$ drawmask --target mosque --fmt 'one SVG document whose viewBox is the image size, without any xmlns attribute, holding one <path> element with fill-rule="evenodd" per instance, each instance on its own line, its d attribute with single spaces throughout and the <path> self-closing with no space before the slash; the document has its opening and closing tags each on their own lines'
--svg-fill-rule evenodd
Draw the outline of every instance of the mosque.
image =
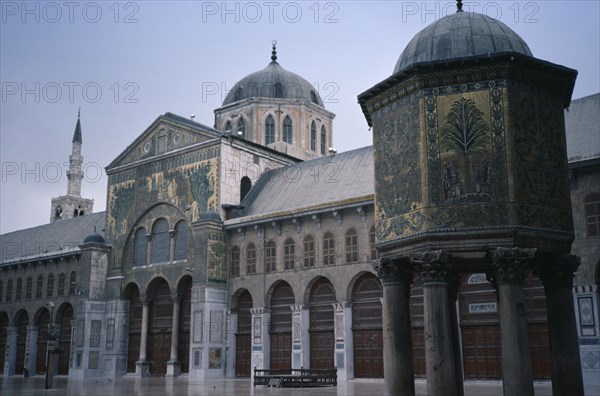
<svg viewBox="0 0 600 396">
<path fill-rule="evenodd" d="M 599 283 L 600 279 L 600 94 L 571 100 L 577 71 L 536 58 L 521 37 L 501 22 L 481 14 L 462 11 L 459 1 L 458 12 L 440 19 L 416 34 L 399 57 L 391 76 L 357 97 L 373 134 L 373 145 L 338 154 L 333 148 L 333 115 L 309 81 L 281 66 L 274 44 L 268 65 L 237 82 L 215 113 L 213 128 L 169 112 L 159 116 L 105 168 L 108 176 L 106 212 L 93 213 L 93 199 L 81 198 L 84 129 L 78 116 L 72 143 L 66 196 L 51 199 L 50 224 L 0 235 L 0 364 L 3 376 L 45 374 L 49 338 L 56 347 L 56 373 L 73 379 L 125 376 L 182 376 L 199 379 L 251 377 L 253 368 L 337 368 L 338 380 L 384 377 L 389 394 L 414 394 L 414 377 L 428 377 L 428 394 L 462 394 L 463 379 L 503 379 L 508 394 L 528 394 L 534 380 L 552 379 L 554 394 L 583 394 L 584 385 L 600 385 Z"/>
</svg>

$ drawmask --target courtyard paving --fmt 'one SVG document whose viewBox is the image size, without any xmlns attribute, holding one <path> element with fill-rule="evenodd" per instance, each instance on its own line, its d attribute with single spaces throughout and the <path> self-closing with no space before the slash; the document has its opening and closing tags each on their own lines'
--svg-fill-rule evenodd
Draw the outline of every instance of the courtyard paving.
<svg viewBox="0 0 600 396">
<path fill-rule="evenodd" d="M 5 396 L 152 396 L 242 396 L 250 395 L 264 396 L 293 396 L 297 395 L 340 396 L 372 396 L 383 395 L 384 380 L 353 380 L 342 383 L 335 387 L 304 389 L 296 389 L 284 388 L 278 389 L 261 386 L 254 388 L 249 379 L 213 380 L 202 381 L 196 380 L 191 380 L 185 377 L 174 378 L 146 378 L 124 377 L 113 380 L 104 379 L 92 380 L 69 380 L 65 377 L 55 377 L 54 386 L 52 390 L 44 390 L 44 380 L 43 376 L 24 378 L 20 376 L 6 378 L 0 378 L 0 395 Z M 501 383 L 497 381 L 466 381 L 465 386 L 465 396 L 499 396 L 503 395 Z M 535 382 L 535 396 L 548 396 L 552 395 L 550 382 Z M 426 395 L 426 384 L 424 380 L 416 380 L 416 395 Z"/>
</svg>

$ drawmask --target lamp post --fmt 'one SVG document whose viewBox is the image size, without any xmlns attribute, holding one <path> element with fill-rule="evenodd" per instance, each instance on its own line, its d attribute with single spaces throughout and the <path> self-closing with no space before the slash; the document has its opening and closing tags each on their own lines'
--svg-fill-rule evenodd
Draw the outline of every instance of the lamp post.
<svg viewBox="0 0 600 396">
<path fill-rule="evenodd" d="M 55 340 L 56 340 L 58 335 L 57 330 L 54 324 L 54 319 L 53 315 L 54 307 L 54 303 L 49 301 L 49 305 L 51 309 L 50 322 L 48 325 L 47 346 L 46 364 L 45 385 L 45 389 L 51 389 L 53 385 L 54 367 Z"/>
</svg>

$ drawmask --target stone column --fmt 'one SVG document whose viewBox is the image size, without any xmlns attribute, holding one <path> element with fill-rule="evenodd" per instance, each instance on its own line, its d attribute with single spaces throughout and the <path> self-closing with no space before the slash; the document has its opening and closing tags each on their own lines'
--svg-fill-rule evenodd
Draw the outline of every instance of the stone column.
<svg viewBox="0 0 600 396">
<path fill-rule="evenodd" d="M 565 254 L 542 257 L 536 264 L 535 270 L 544 283 L 547 302 L 548 323 L 552 363 L 552 389 L 554 395 L 571 395 L 578 396 L 584 394 L 579 345 L 572 294 L 573 280 L 574 273 L 580 265 L 580 258 L 574 255 Z"/>
<path fill-rule="evenodd" d="M 180 375 L 181 371 L 181 362 L 178 361 L 179 329 L 180 302 L 181 296 L 176 294 L 175 293 L 172 297 L 173 304 L 172 319 L 171 349 L 170 354 L 170 358 L 167 364 L 167 370 L 166 377 L 175 377 Z"/>
<path fill-rule="evenodd" d="M 490 280 L 497 286 L 502 347 L 501 345 L 502 357 L 501 361 L 503 376 L 503 391 L 505 396 L 515 395 L 534 396 L 531 356 L 527 330 L 526 314 L 522 284 L 530 269 L 530 262 L 535 253 L 536 249 L 505 248 L 498 248 L 491 251 L 492 262 L 491 267 Z"/>
<path fill-rule="evenodd" d="M 412 256 L 411 258 L 423 278 L 424 318 L 424 326 L 426 353 L 427 395 L 438 395 L 457 396 L 457 389 L 453 339 L 448 294 L 448 279 L 451 271 L 450 260 L 450 254 L 442 250 L 438 250 Z"/>
<path fill-rule="evenodd" d="M 172 263 L 175 259 L 175 242 L 176 230 L 172 229 L 174 230 L 169 230 L 169 262 Z"/>
<path fill-rule="evenodd" d="M 149 363 L 147 360 L 147 341 L 148 331 L 149 311 L 150 299 L 141 297 L 142 307 L 142 322 L 140 340 L 140 355 L 139 359 L 136 363 L 136 376 L 150 376 L 149 367 Z"/>
<path fill-rule="evenodd" d="M 270 339 L 269 334 L 270 312 L 268 308 L 254 308 L 250 310 L 252 315 L 252 355 L 251 378 L 253 381 L 254 375 L 254 369 L 266 369 L 270 368 Z"/>
<path fill-rule="evenodd" d="M 27 370 L 28 376 L 33 376 L 36 374 L 37 352 L 38 329 L 38 325 L 31 325 L 27 327 L 27 336 L 25 358 L 24 366 L 24 370 Z"/>
<path fill-rule="evenodd" d="M 151 263 L 152 251 L 152 234 L 147 234 L 146 237 L 147 242 L 146 247 L 146 265 L 148 265 Z"/>
<path fill-rule="evenodd" d="M 383 320 L 384 361 L 385 395 L 393 395 L 414 396 L 415 392 L 412 356 L 412 342 L 410 322 L 410 309 L 409 305 L 410 291 L 413 275 L 413 267 L 407 257 L 393 260 L 381 259 L 373 265 L 383 285 L 383 304 L 382 308 Z"/>
<path fill-rule="evenodd" d="M 6 341 L 5 362 L 3 372 L 4 377 L 7 377 L 15 375 L 16 363 L 17 336 L 17 326 L 7 326 Z"/>
<path fill-rule="evenodd" d="M 462 355 L 460 348 L 460 339 L 458 318 L 457 305 L 457 298 L 458 290 L 460 287 L 460 277 L 455 273 L 451 273 L 449 277 L 448 297 L 451 326 L 453 347 L 455 372 L 456 372 L 456 392 L 458 396 L 464 396 L 463 370 Z"/>
<path fill-rule="evenodd" d="M 310 366 L 310 336 L 308 331 L 309 327 L 309 312 L 306 306 L 302 305 L 291 305 L 292 315 L 292 368 L 295 369 L 305 368 Z"/>
</svg>

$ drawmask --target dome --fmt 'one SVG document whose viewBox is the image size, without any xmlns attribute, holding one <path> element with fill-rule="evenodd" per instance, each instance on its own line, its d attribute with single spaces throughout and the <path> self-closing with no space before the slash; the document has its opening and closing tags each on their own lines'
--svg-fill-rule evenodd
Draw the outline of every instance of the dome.
<svg viewBox="0 0 600 396">
<path fill-rule="evenodd" d="M 98 233 L 94 233 L 89 235 L 84 239 L 83 243 L 85 244 L 89 243 L 106 244 L 106 242 L 104 238 Z"/>
<path fill-rule="evenodd" d="M 300 76 L 281 67 L 277 61 L 276 51 L 274 44 L 270 63 L 263 69 L 253 73 L 243 78 L 235 84 L 224 100 L 223 106 L 246 99 L 253 98 L 267 98 L 298 99 L 308 101 L 323 107 L 323 103 L 316 89 L 306 80 Z"/>
<path fill-rule="evenodd" d="M 533 56 L 528 46 L 520 36 L 502 22 L 482 14 L 460 11 L 446 16 L 431 24 L 414 36 L 399 57 L 394 70 L 394 74 L 420 63 L 481 56 L 513 52 L 529 56 Z"/>
</svg>

